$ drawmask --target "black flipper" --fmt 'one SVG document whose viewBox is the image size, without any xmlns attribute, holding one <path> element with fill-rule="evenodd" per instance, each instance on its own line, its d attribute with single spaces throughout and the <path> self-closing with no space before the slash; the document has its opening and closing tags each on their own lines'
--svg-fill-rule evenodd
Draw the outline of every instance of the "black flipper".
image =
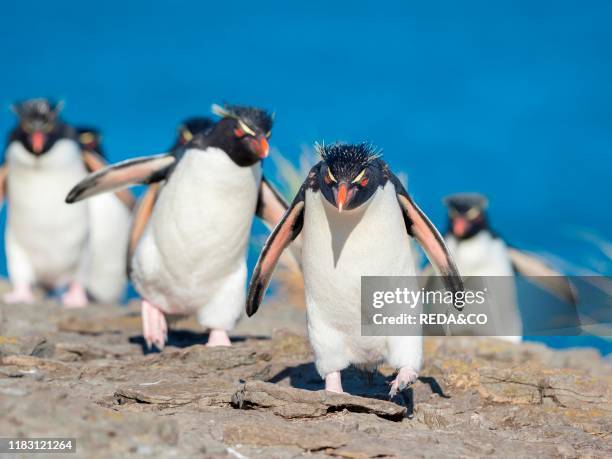
<svg viewBox="0 0 612 459">
<path fill-rule="evenodd" d="M 509 246 L 508 253 L 511 261 L 515 270 L 529 280 L 567 303 L 575 305 L 578 301 L 578 296 L 576 290 L 567 277 L 551 268 L 547 264 L 537 257 L 531 254 Z"/>
<path fill-rule="evenodd" d="M 303 225 L 303 217 L 305 202 L 305 185 L 303 185 L 296 197 L 268 238 L 261 252 L 251 278 L 248 291 L 246 307 L 246 312 L 249 317 L 253 315 L 258 309 L 262 301 L 275 267 L 284 249 L 298 236 L 302 229 Z"/>
<path fill-rule="evenodd" d="M 114 191 L 134 185 L 141 184 L 150 184 L 164 179 L 176 160 L 174 156 L 166 154 L 139 158 L 121 162 L 101 169 L 89 175 L 76 185 L 69 193 L 66 199 L 66 203 L 73 203 L 98 194 L 109 191 Z"/>
<path fill-rule="evenodd" d="M 463 282 L 452 258 L 441 235 L 421 209 L 416 204 L 408 194 L 398 178 L 387 168 L 386 172 L 395 187 L 399 204 L 404 216 L 408 233 L 419 243 L 425 252 L 431 264 L 442 278 L 445 288 L 454 293 L 464 290 Z M 455 309 L 463 309 L 455 305 Z"/>
</svg>

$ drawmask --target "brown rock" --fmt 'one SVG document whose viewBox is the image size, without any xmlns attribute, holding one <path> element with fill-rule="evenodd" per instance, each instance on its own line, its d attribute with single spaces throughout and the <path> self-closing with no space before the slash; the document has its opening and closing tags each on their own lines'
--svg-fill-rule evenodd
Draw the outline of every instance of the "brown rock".
<svg viewBox="0 0 612 459">
<path fill-rule="evenodd" d="M 345 410 L 359 412 L 373 413 L 382 418 L 397 421 L 402 419 L 406 414 L 406 408 L 393 403 L 376 399 L 354 396 L 346 394 L 337 394 L 325 391 L 311 391 L 286 387 L 259 381 L 248 381 L 232 396 L 232 403 L 235 407 L 243 409 L 269 409 L 276 415 L 286 418 L 306 418 L 323 416 L 329 413 Z"/>
<path fill-rule="evenodd" d="M 223 434 L 223 440 L 230 444 L 248 444 L 262 446 L 275 446 L 279 445 L 296 446 L 309 451 L 316 451 L 330 448 L 335 449 L 347 444 L 348 438 L 345 434 L 306 426 L 301 426 L 278 422 L 268 422 L 264 425 L 252 422 L 250 423 L 239 423 L 225 427 Z"/>
</svg>

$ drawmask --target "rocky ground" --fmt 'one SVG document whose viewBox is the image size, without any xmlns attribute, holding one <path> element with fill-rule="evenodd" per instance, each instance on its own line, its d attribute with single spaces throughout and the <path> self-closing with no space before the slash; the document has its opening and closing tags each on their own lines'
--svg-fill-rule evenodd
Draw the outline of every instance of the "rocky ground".
<svg viewBox="0 0 612 459">
<path fill-rule="evenodd" d="M 343 375 L 348 395 L 326 393 L 312 363 L 312 355 L 305 334 L 304 311 L 268 303 L 254 319 L 245 319 L 236 332 L 232 348 L 206 348 L 202 344 L 205 340 L 194 321 L 175 322 L 168 347 L 161 353 L 144 353 L 138 307 L 93 306 L 83 310 L 64 310 L 49 301 L 30 306 L 0 305 L 0 436 L 46 436 L 77 437 L 77 457 L 207 457 L 246 458 L 333 457 L 357 459 L 392 457 L 612 457 L 612 368 L 591 349 L 556 352 L 534 344 L 513 345 L 485 339 L 426 339 L 426 364 L 418 383 L 390 402 L 387 396 L 392 370 L 383 368 L 371 378 L 352 369 Z"/>
</svg>

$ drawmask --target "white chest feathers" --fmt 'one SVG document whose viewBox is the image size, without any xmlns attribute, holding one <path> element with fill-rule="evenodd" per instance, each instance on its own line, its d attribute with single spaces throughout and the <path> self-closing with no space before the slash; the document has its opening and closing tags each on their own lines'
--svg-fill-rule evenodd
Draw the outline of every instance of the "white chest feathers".
<svg viewBox="0 0 612 459">
<path fill-rule="evenodd" d="M 163 188 L 144 236 L 137 250 L 133 265 L 134 280 L 141 294 L 161 307 L 167 309 L 174 307 L 193 309 L 210 302 L 220 290 L 228 288 L 226 281 L 230 278 L 234 279 L 231 289 L 245 290 L 246 264 L 246 253 L 261 180 L 260 162 L 250 167 L 239 167 L 221 149 L 209 148 L 205 151 L 192 149 L 185 153 Z"/>
<path fill-rule="evenodd" d="M 379 189 L 369 201 L 357 209 L 340 213 L 318 192 L 307 191 L 303 232 L 303 265 L 307 300 L 311 299 L 313 303 L 322 308 L 345 309 L 359 315 L 361 276 L 375 275 L 388 276 L 414 275 L 416 269 L 414 256 L 397 199 L 394 186 L 389 182 L 384 188 Z"/>
<path fill-rule="evenodd" d="M 465 240 L 459 241 L 452 235 L 447 236 L 446 240 L 449 250 L 453 256 L 458 269 L 462 276 L 512 276 L 513 272 L 506 245 L 501 239 L 493 237 L 489 231 L 482 231 L 471 238 Z"/>
<path fill-rule="evenodd" d="M 6 153 L 8 168 L 8 199 L 9 203 L 7 233 L 10 245 L 19 246 L 19 252 L 12 247 L 7 247 L 9 254 L 9 270 L 14 271 L 11 265 L 15 264 L 12 254 L 21 253 L 28 259 L 28 263 L 38 279 L 44 278 L 52 282 L 56 278 L 68 276 L 74 271 L 83 252 L 87 237 L 88 223 L 87 203 L 69 205 L 65 203 L 65 198 L 70 188 L 87 174 L 78 144 L 71 140 L 63 139 L 56 142 L 49 151 L 39 156 L 29 153 L 20 142 L 11 142 Z"/>
</svg>

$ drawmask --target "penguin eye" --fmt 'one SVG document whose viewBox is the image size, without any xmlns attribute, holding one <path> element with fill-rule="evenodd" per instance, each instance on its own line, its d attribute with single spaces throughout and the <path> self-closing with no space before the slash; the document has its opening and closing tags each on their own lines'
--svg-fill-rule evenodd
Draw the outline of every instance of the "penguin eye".
<svg viewBox="0 0 612 459">
<path fill-rule="evenodd" d="M 332 173 L 330 168 L 328 166 L 328 176 L 333 182 L 337 182 L 337 181 L 333 174 Z"/>
<path fill-rule="evenodd" d="M 269 131 L 265 134 L 266 138 L 270 138 L 271 134 L 271 130 Z"/>
<path fill-rule="evenodd" d="M 239 119 L 237 120 L 238 122 L 239 128 L 247 134 L 254 136 L 256 135 L 254 131 L 245 123 L 241 120 Z"/>
<path fill-rule="evenodd" d="M 480 212 L 478 208 L 473 207 L 468 210 L 465 215 L 470 220 L 472 220 L 476 218 L 480 215 Z"/>
<path fill-rule="evenodd" d="M 452 208 L 448 210 L 448 213 L 450 218 L 454 218 L 458 216 L 459 216 L 459 212 L 456 210 Z"/>
<path fill-rule="evenodd" d="M 352 183 L 358 183 L 364 177 L 366 170 L 367 169 L 363 169 L 353 180 Z"/>
</svg>

